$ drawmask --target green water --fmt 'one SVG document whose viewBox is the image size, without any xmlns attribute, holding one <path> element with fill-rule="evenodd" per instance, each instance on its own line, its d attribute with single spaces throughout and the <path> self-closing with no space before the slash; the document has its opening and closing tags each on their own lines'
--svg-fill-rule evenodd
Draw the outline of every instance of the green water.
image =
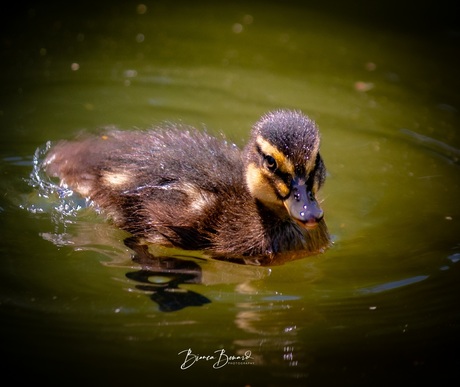
<svg viewBox="0 0 460 387">
<path fill-rule="evenodd" d="M 171 384 L 248 386 L 411 385 L 422 380 L 442 385 L 448 378 L 458 378 L 460 333 L 460 162 L 458 50 L 460 34 L 441 1 L 434 9 L 399 7 L 393 2 L 364 7 L 361 1 L 354 12 L 339 3 L 334 7 L 307 6 L 288 2 L 167 5 L 126 3 L 122 5 L 36 5 L 2 12 L 0 127 L 3 135 L 0 147 L 0 203 L 0 322 L 3 376 L 16 367 L 15 380 L 60 385 L 157 385 L 161 379 Z M 236 143 L 243 146 L 253 123 L 267 110 L 283 107 L 300 109 L 317 121 L 322 133 L 321 151 L 329 172 L 321 197 L 334 244 L 325 254 L 266 269 L 191 259 L 201 270 L 201 283 L 181 284 L 178 288 L 201 295 L 211 302 L 163 313 L 143 282 L 128 275 L 139 271 L 123 241 L 126 235 L 114 229 L 90 209 L 76 209 L 85 202 L 73 198 L 65 209 L 56 197 L 46 197 L 43 190 L 30 180 L 36 149 L 44 149 L 46 142 L 72 137 L 82 130 L 94 131 L 108 125 L 143 128 L 166 121 L 181 122 L 226 135 Z M 213 358 L 186 363 L 186 351 L 202 356 L 244 356 L 235 363 L 223 365 Z"/>
</svg>

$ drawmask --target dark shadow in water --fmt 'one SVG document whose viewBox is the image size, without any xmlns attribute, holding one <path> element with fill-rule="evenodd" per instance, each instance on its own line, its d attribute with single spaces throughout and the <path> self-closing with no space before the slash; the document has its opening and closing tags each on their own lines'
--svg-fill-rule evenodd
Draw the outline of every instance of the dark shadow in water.
<svg viewBox="0 0 460 387">
<path fill-rule="evenodd" d="M 201 306 L 211 302 L 208 298 L 198 293 L 178 287 L 182 284 L 199 284 L 202 280 L 202 269 L 197 263 L 187 260 L 174 257 L 160 256 L 155 256 L 148 251 L 148 246 L 140 243 L 137 238 L 131 237 L 124 240 L 127 247 L 133 250 L 136 254 L 133 258 L 134 261 L 142 266 L 141 270 L 126 273 L 126 277 L 139 283 L 136 288 L 143 291 L 151 292 L 150 298 L 158 304 L 160 311 L 167 312 L 174 312 L 190 306 Z"/>
</svg>

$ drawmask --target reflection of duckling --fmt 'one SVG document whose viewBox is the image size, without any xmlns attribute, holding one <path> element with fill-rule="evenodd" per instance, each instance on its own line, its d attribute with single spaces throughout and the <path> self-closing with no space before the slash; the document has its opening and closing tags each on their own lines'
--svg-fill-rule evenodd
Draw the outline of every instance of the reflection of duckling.
<svg viewBox="0 0 460 387">
<path fill-rule="evenodd" d="M 330 241 L 322 211 L 314 196 L 325 180 L 325 167 L 319 152 L 319 132 L 314 122 L 298 111 L 278 110 L 263 116 L 254 126 L 250 140 L 243 152 L 234 145 L 191 128 L 171 127 L 145 131 L 130 131 L 108 130 L 98 137 L 88 136 L 71 142 L 63 141 L 53 147 L 44 162 L 47 173 L 60 178 L 62 184 L 89 198 L 112 219 L 115 224 L 145 242 L 179 247 L 183 249 L 203 250 L 215 258 L 233 260 L 243 259 L 247 263 L 275 264 L 282 253 L 300 252 L 303 256 L 321 251 L 329 245 Z"/>
</svg>

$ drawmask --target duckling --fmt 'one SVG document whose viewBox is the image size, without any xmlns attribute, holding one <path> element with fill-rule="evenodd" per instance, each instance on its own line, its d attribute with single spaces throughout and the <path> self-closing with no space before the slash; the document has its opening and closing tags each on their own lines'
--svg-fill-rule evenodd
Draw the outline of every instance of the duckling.
<svg viewBox="0 0 460 387">
<path fill-rule="evenodd" d="M 170 124 L 147 130 L 127 130 L 107 129 L 100 135 L 84 135 L 72 141 L 61 141 L 51 148 L 44 161 L 44 168 L 48 175 L 59 178 L 62 186 L 67 187 L 87 198 L 106 214 L 116 226 L 127 231 L 147 245 L 153 244 L 203 252 L 212 258 L 240 263 L 270 265 L 286 261 L 292 256 L 305 256 L 322 252 L 330 245 L 330 239 L 322 210 L 315 196 L 325 181 L 326 169 L 319 152 L 320 138 L 316 123 L 298 110 L 276 110 L 262 116 L 253 127 L 249 141 L 243 150 L 227 141 L 191 127 Z"/>
</svg>

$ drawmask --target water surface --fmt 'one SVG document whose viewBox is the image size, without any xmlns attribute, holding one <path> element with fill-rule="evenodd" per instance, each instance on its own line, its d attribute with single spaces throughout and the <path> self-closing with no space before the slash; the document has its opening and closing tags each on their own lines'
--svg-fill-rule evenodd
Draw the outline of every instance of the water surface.
<svg viewBox="0 0 460 387">
<path fill-rule="evenodd" d="M 460 157 L 458 77 L 458 30 L 437 20 L 428 24 L 426 11 L 418 9 L 418 19 L 406 23 L 387 10 L 388 21 L 373 18 L 381 8 L 342 12 L 291 4 L 175 5 L 141 4 L 101 5 L 95 6 L 17 8 L 3 31 L 0 120 L 2 132 L 0 216 L 1 220 L 0 301 L 2 348 L 10 360 L 3 365 L 20 364 L 27 371 L 23 376 L 54 385 L 152 383 L 167 379 L 172 383 L 242 385 L 359 385 L 398 384 L 430 379 L 437 383 L 457 374 L 459 337 L 460 183 Z M 123 129 L 144 128 L 166 121 L 182 122 L 225 135 L 240 146 L 244 146 L 251 126 L 263 113 L 279 107 L 300 109 L 317 121 L 322 133 L 321 151 L 329 172 L 321 197 L 334 244 L 326 253 L 268 269 L 180 257 L 197 276 L 177 286 L 199 306 L 187 306 L 174 311 L 163 311 L 160 305 L 171 305 L 157 291 L 168 277 L 140 272 L 123 242 L 127 234 L 115 229 L 77 197 L 61 199 L 47 190 L 45 177 L 34 166 L 49 142 L 72 137 L 82 130 L 93 131 L 112 124 Z M 216 361 L 218 355 L 239 356 L 231 365 Z M 193 355 L 215 356 L 193 363 Z"/>
</svg>

